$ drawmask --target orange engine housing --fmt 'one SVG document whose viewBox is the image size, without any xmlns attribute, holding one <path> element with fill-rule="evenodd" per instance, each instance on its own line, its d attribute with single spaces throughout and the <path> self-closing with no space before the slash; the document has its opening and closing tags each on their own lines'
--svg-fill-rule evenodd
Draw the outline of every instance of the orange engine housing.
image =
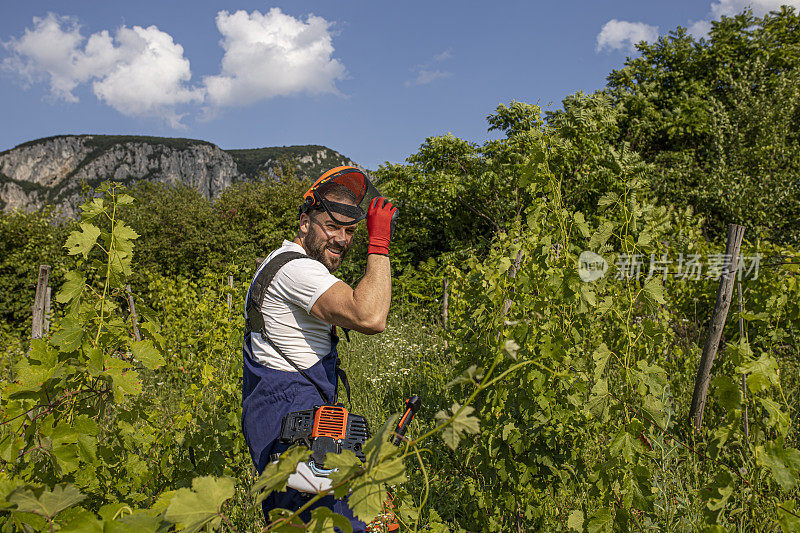
<svg viewBox="0 0 800 533">
<path fill-rule="evenodd" d="M 338 406 L 321 406 L 315 413 L 311 438 L 328 437 L 337 440 L 344 440 L 347 436 L 347 425 L 349 413 L 344 407 Z"/>
</svg>

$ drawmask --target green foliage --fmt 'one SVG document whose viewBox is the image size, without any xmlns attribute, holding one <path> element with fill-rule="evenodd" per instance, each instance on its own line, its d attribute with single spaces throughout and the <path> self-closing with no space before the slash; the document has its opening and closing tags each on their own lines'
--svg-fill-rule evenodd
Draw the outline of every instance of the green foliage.
<svg viewBox="0 0 800 533">
<path fill-rule="evenodd" d="M 0 290 L 4 296 L 0 300 L 0 331 L 16 335 L 30 334 L 30 306 L 34 299 L 40 264 L 51 265 L 50 278 L 50 285 L 59 285 L 70 262 L 64 255 L 61 247 L 70 228 L 69 224 L 55 224 L 48 211 L 24 213 L 19 212 L 0 215 Z"/>
<path fill-rule="evenodd" d="M 796 214 L 800 208 L 800 192 L 796 185 L 797 172 L 800 167 L 800 83 L 800 56 L 798 52 L 800 15 L 790 7 L 785 7 L 758 19 L 748 11 L 713 23 L 708 39 L 697 42 L 681 28 L 651 44 L 639 44 L 641 56 L 627 60 L 623 68 L 610 73 L 608 92 L 620 108 L 624 109 L 618 140 L 627 142 L 657 169 L 651 182 L 655 191 L 664 201 L 692 208 L 710 220 L 712 231 L 723 234 L 727 223 L 739 223 L 764 234 L 775 242 L 800 243 L 800 228 Z"/>
</svg>

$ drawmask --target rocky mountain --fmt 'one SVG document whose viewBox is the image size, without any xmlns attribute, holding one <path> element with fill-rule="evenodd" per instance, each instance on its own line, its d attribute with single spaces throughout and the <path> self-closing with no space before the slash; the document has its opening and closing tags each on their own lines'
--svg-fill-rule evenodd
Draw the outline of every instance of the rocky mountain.
<svg viewBox="0 0 800 533">
<path fill-rule="evenodd" d="M 288 162 L 299 177 L 317 177 L 328 168 L 346 164 L 355 165 L 352 161 L 331 149 L 316 145 L 234 150 L 223 150 L 211 143 L 199 140 L 134 136 L 82 135 L 65 135 L 31 141 L 0 153 L 0 208 L 4 210 L 35 210 L 47 205 L 53 205 L 65 216 L 74 216 L 85 186 L 94 187 L 109 179 L 129 185 L 142 180 L 152 180 L 175 184 L 182 183 L 195 188 L 207 197 L 213 198 L 228 186 L 239 181 L 274 179 L 276 169 Z"/>
</svg>

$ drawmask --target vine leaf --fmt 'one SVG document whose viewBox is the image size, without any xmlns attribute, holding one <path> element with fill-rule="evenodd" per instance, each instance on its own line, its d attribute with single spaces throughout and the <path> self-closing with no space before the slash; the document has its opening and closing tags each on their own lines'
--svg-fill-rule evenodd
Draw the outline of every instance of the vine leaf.
<svg viewBox="0 0 800 533">
<path fill-rule="evenodd" d="M 594 370 L 594 376 L 595 380 L 599 380 L 604 372 L 611 354 L 612 353 L 604 341 L 594 352 L 592 356 L 595 365 Z"/>
<path fill-rule="evenodd" d="M 154 345 L 152 340 L 146 340 L 132 342 L 132 355 L 143 364 L 147 369 L 154 370 L 160 366 L 164 365 L 165 361 L 162 355 Z"/>
<path fill-rule="evenodd" d="M 460 384 L 474 384 L 483 378 L 483 371 L 475 365 L 472 365 L 464 371 L 461 375 L 455 378 L 446 385 L 448 389 Z"/>
<path fill-rule="evenodd" d="M 337 469 L 329 475 L 333 485 L 337 485 L 349 477 L 364 469 L 359 458 L 350 450 L 344 450 L 338 454 L 327 454 L 325 462 L 326 468 Z M 345 497 L 349 492 L 349 486 L 346 484 L 335 489 L 334 495 L 337 499 Z"/>
<path fill-rule="evenodd" d="M 568 528 L 572 531 L 583 532 L 584 516 L 583 512 L 580 510 L 573 510 L 568 516 L 567 524 Z"/>
<path fill-rule="evenodd" d="M 287 481 L 290 475 L 295 472 L 298 463 L 306 460 L 310 457 L 311 451 L 302 446 L 295 446 L 281 454 L 279 461 L 267 465 L 259 477 L 255 482 L 251 490 L 251 495 L 263 490 L 256 499 L 256 503 L 260 502 L 268 496 L 270 492 L 285 490 Z"/>
<path fill-rule="evenodd" d="M 661 281 L 657 278 L 654 277 L 647 280 L 643 288 L 643 293 L 646 304 L 649 311 L 655 311 L 660 303 L 662 305 L 666 303 L 664 295 L 664 289 Z"/>
<path fill-rule="evenodd" d="M 81 206 L 82 211 L 81 218 L 83 220 L 90 220 L 94 218 L 100 214 L 105 210 L 104 202 L 104 198 L 93 198 Z"/>
<path fill-rule="evenodd" d="M 735 490 L 734 481 L 730 473 L 726 469 L 718 472 L 713 482 L 701 490 L 701 496 L 706 502 L 704 513 L 711 524 L 718 522 L 719 516 L 722 511 Z"/>
<path fill-rule="evenodd" d="M 470 415 L 475 411 L 473 407 L 467 406 L 462 409 L 458 403 L 454 403 L 449 412 L 445 411 L 440 411 L 434 416 L 439 424 L 446 423 L 449 419 L 454 417 L 453 422 L 442 429 L 442 437 L 446 445 L 453 450 L 457 448 L 464 434 L 475 434 L 479 432 L 479 418 Z"/>
<path fill-rule="evenodd" d="M 214 527 L 218 526 L 221 521 L 221 506 L 234 495 L 234 480 L 228 477 L 218 478 L 211 476 L 193 478 L 191 489 L 185 488 L 179 489 L 173 496 L 165 513 L 165 518 L 172 523 L 183 525 L 182 530 L 191 533 L 198 531 L 210 523 Z"/>
<path fill-rule="evenodd" d="M 507 355 L 513 360 L 517 360 L 518 353 L 520 349 L 519 344 L 513 339 L 507 339 L 504 344 L 504 350 Z"/>
<path fill-rule="evenodd" d="M 34 489 L 24 488 L 18 489 L 8 497 L 8 501 L 18 507 L 11 512 L 24 512 L 33 513 L 51 520 L 60 512 L 79 503 L 86 498 L 76 487 L 70 484 L 61 484 L 55 486 L 51 492 L 45 488 Z"/>
<path fill-rule="evenodd" d="M 336 527 L 344 533 L 352 533 L 353 529 L 349 519 L 332 511 L 326 507 L 318 507 L 312 511 L 312 517 L 310 521 L 306 526 L 306 531 L 313 533 L 334 533 L 334 527 Z"/>
<path fill-rule="evenodd" d="M 52 342 L 59 347 L 60 351 L 66 353 L 74 351 L 80 347 L 84 334 L 84 327 L 75 316 L 69 315 L 62 322 L 62 329 L 55 333 L 52 338 Z"/>
<path fill-rule="evenodd" d="M 102 231 L 92 224 L 81 222 L 80 225 L 81 230 L 77 230 L 70 233 L 64 246 L 68 251 L 68 255 L 83 255 L 84 259 L 88 259 L 88 254 L 95 244 Z"/>
<path fill-rule="evenodd" d="M 588 533 L 611 533 L 612 529 L 613 516 L 611 510 L 608 508 L 601 508 L 594 513 L 588 524 Z"/>
<path fill-rule="evenodd" d="M 392 456 L 398 449 L 389 442 L 389 437 L 395 427 L 399 415 L 395 414 L 389 418 L 379 432 L 367 441 L 364 446 L 364 452 L 367 459 L 367 470 L 365 474 L 357 478 L 352 485 L 352 491 L 348 502 L 355 515 L 365 522 L 369 523 L 383 511 L 383 502 L 387 495 L 384 484 L 400 484 L 406 480 L 405 466 L 400 459 Z"/>
<path fill-rule="evenodd" d="M 85 287 L 85 278 L 82 273 L 75 271 L 70 271 L 65 274 L 65 281 L 56 296 L 56 301 L 60 303 L 67 303 L 76 298 L 80 297 Z"/>
<path fill-rule="evenodd" d="M 783 501 L 780 507 L 777 507 L 778 521 L 783 531 L 787 532 L 796 531 L 800 531 L 800 518 L 797 517 L 798 512 L 797 508 L 797 502 L 794 500 Z"/>
<path fill-rule="evenodd" d="M 764 446 L 756 446 L 755 453 L 757 462 L 762 466 L 766 466 L 772 473 L 775 480 L 784 490 L 789 491 L 793 490 L 798 484 L 797 472 L 800 471 L 800 451 L 792 448 L 788 448 L 784 445 L 783 438 L 778 438 L 773 443 L 768 443 Z"/>
</svg>

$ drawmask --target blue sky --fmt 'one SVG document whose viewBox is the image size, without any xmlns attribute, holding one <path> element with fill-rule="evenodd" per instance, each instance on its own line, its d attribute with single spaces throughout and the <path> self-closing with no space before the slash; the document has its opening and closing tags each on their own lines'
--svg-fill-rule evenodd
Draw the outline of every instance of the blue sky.
<svg viewBox="0 0 800 533">
<path fill-rule="evenodd" d="M 557 109 L 563 97 L 579 90 L 589 92 L 604 87 L 606 75 L 632 54 L 631 40 L 651 40 L 681 24 L 702 35 L 710 19 L 737 12 L 750 2 L 743 0 L 610 1 L 566 0 L 555 2 L 383 1 L 318 1 L 270 2 L 243 0 L 234 2 L 138 0 L 134 2 L 2 0 L 0 31 L 0 151 L 35 138 L 68 133 L 133 134 L 206 139 L 225 149 L 302 144 L 325 144 L 372 170 L 385 161 L 402 162 L 429 136 L 449 133 L 479 143 L 489 138 L 485 118 L 500 103 L 519 100 Z M 778 6 L 781 1 L 757 0 L 752 7 L 759 14 Z"/>
</svg>

